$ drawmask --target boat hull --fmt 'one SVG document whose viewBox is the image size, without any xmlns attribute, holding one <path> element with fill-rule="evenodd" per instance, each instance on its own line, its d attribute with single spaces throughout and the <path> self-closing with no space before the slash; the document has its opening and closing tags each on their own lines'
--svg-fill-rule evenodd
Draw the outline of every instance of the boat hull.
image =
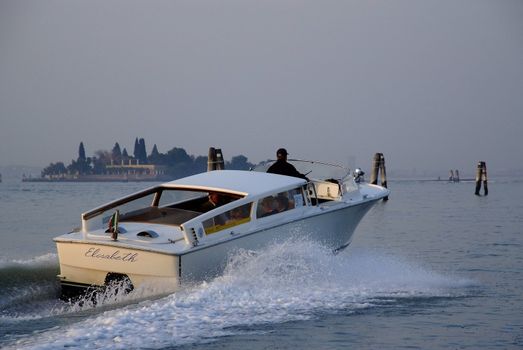
<svg viewBox="0 0 523 350">
<path fill-rule="evenodd" d="M 198 247 L 180 256 L 180 279 L 182 283 L 193 282 L 218 276 L 223 271 L 230 255 L 239 249 L 254 250 L 291 239 L 304 239 L 320 243 L 336 252 L 345 248 L 350 244 L 354 231 L 363 217 L 376 201 L 369 201 L 357 205 L 329 211 L 269 228 L 265 228 L 248 234 L 239 234 L 236 238 L 214 244 Z"/>
<path fill-rule="evenodd" d="M 231 254 L 240 249 L 257 250 L 266 246 L 291 239 L 305 239 L 318 242 L 335 251 L 342 249 L 349 245 L 356 227 L 375 201 L 368 201 L 356 205 L 337 208 L 313 208 L 317 211 L 309 216 L 297 218 L 293 221 L 277 224 L 270 227 L 260 227 L 252 232 L 235 234 L 231 232 L 232 238 L 212 243 L 201 244 L 181 254 L 173 254 L 118 246 L 117 242 L 63 241 L 56 241 L 60 264 L 60 272 L 59 279 L 62 285 L 62 297 L 66 299 L 82 293 L 85 289 L 107 285 L 111 276 L 121 276 L 129 279 L 134 289 L 140 289 L 146 294 L 161 294 L 176 291 L 182 285 L 210 279 L 222 273 Z"/>
</svg>

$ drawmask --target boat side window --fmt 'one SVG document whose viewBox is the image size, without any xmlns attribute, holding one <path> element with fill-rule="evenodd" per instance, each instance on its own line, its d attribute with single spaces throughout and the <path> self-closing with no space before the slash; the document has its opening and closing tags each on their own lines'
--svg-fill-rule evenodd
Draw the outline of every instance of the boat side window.
<svg viewBox="0 0 523 350">
<path fill-rule="evenodd" d="M 303 191 L 301 187 L 289 191 L 289 195 L 290 201 L 292 201 L 294 208 L 303 206 L 307 203 L 305 203 L 305 199 L 303 195 Z"/>
<path fill-rule="evenodd" d="M 252 203 L 248 203 L 225 212 L 215 216 L 202 222 L 203 226 L 205 230 L 206 234 L 210 234 L 226 229 L 246 223 L 250 221 L 250 216 L 252 205 Z"/>
<path fill-rule="evenodd" d="M 274 197 L 272 196 L 268 196 L 259 200 L 257 204 L 257 218 L 265 217 L 268 216 L 272 215 L 276 213 L 276 202 Z"/>
<path fill-rule="evenodd" d="M 287 211 L 304 205 L 304 199 L 301 188 L 297 188 L 292 190 L 278 193 L 275 195 L 265 197 L 258 201 L 257 210 L 257 218 L 265 217 Z"/>
</svg>

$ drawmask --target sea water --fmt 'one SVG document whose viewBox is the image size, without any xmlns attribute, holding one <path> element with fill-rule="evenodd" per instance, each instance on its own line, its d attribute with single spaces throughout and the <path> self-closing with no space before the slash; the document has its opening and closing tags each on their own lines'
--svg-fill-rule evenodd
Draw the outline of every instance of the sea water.
<svg viewBox="0 0 523 350">
<path fill-rule="evenodd" d="M 10 349 L 131 349 L 347 349 L 450 349 L 523 349 L 523 181 L 516 179 L 494 179 L 489 182 L 489 196 L 475 196 L 472 182 L 390 181 L 391 196 L 389 202 L 381 202 L 368 213 L 357 229 L 351 247 L 336 255 L 320 245 L 290 236 L 283 244 L 273 245 L 258 251 L 241 251 L 230 258 L 226 271 L 214 280 L 189 287 L 173 294 L 152 298 L 141 295 L 120 295 L 111 291 L 100 297 L 96 306 L 90 301 L 67 303 L 59 300 L 58 263 L 52 238 L 79 226 L 81 213 L 108 201 L 153 185 L 145 183 L 23 183 L 15 179 L 4 179 L 0 186 L 0 347 Z"/>
</svg>

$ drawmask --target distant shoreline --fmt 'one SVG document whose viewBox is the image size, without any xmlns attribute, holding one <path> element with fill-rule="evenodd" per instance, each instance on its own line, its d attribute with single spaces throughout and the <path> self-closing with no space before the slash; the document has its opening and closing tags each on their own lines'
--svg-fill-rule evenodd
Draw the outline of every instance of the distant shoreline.
<svg viewBox="0 0 523 350">
<path fill-rule="evenodd" d="M 22 182 L 90 182 L 156 182 L 169 181 L 174 179 L 165 175 L 161 176 L 144 176 L 122 175 L 82 175 L 84 176 L 64 177 L 26 177 L 22 178 Z"/>
<path fill-rule="evenodd" d="M 174 180 L 176 179 L 174 177 L 162 176 L 143 176 L 121 175 L 83 175 L 85 176 L 63 177 L 50 178 L 44 177 L 28 177 L 22 178 L 22 182 L 43 182 L 47 183 L 54 182 L 52 183 L 61 182 L 77 183 L 84 182 L 166 182 Z M 393 178 L 388 181 L 391 182 L 444 182 L 448 183 L 471 182 L 475 182 L 475 178 L 465 178 L 458 181 L 451 181 L 447 179 L 429 178 Z"/>
</svg>

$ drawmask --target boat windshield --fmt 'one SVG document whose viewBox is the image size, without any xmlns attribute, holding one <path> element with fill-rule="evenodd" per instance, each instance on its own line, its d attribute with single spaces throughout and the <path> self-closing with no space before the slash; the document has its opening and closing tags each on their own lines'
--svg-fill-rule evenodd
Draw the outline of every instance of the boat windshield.
<svg viewBox="0 0 523 350">
<path fill-rule="evenodd" d="M 209 199 L 211 192 L 200 190 L 183 189 L 160 187 L 146 190 L 113 202 L 83 214 L 83 219 L 90 222 L 90 228 L 96 227 L 100 228 L 108 224 L 110 219 L 114 212 L 118 211 L 121 222 L 145 222 L 178 226 L 185 222 L 206 212 L 213 209 L 213 206 L 209 205 Z M 223 192 L 212 192 L 219 195 L 220 202 L 214 205 L 217 206 L 223 205 L 236 200 L 242 197 L 237 195 Z"/>
<path fill-rule="evenodd" d="M 301 173 L 305 175 L 310 179 L 324 180 L 329 179 L 334 179 L 342 181 L 348 176 L 350 175 L 350 168 L 332 164 L 315 161 L 311 161 L 292 159 L 287 159 L 288 163 L 290 163 Z M 275 161 L 276 160 L 268 160 L 260 163 L 250 170 L 254 171 L 265 172 Z"/>
</svg>

